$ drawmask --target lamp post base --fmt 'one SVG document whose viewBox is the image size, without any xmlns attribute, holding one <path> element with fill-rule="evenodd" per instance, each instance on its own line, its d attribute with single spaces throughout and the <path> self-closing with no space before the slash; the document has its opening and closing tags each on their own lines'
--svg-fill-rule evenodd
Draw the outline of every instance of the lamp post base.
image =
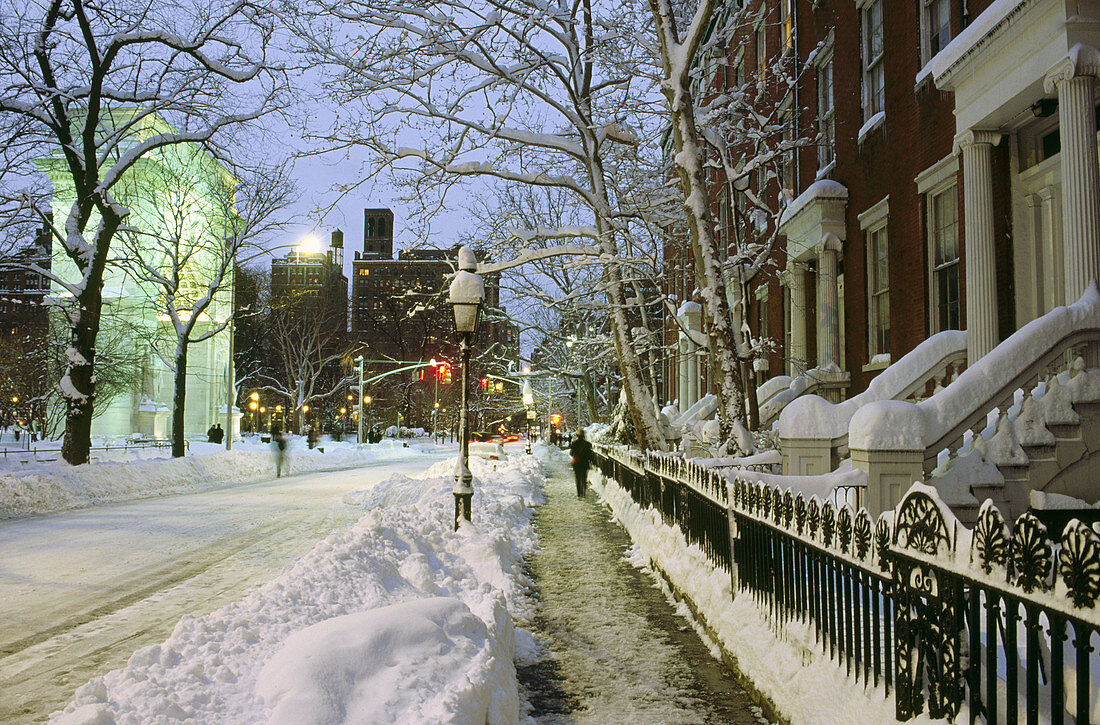
<svg viewBox="0 0 1100 725">
<path fill-rule="evenodd" d="M 455 501 L 455 530 L 458 530 L 461 521 L 471 521 L 472 497 L 473 493 L 458 493 L 454 493 Z"/>
</svg>

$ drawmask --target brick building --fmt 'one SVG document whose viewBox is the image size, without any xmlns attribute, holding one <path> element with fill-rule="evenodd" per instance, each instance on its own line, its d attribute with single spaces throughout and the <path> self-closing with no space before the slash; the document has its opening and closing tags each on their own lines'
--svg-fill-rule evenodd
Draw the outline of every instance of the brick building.
<svg viewBox="0 0 1100 725">
<path fill-rule="evenodd" d="M 52 242 L 48 228 L 44 228 L 33 242 L 0 260 L 0 333 L 17 337 L 29 335 L 45 336 L 48 320 L 48 312 L 41 304 L 50 290 L 50 280 L 44 275 L 29 268 L 33 266 L 49 272 L 52 262 Z"/>
<path fill-rule="evenodd" d="M 774 200 L 784 194 L 791 202 L 778 220 L 782 248 L 774 255 L 774 273 L 762 275 L 751 293 L 749 321 L 753 335 L 775 340 L 775 353 L 756 363 L 761 380 L 836 364 L 831 398 L 859 393 L 880 372 L 932 334 L 948 329 L 968 329 L 968 359 L 977 359 L 1022 325 L 1060 304 L 1075 301 L 1100 269 L 1100 182 L 1098 176 L 1094 79 L 1100 74 L 1100 33 L 1100 2 L 1065 3 L 1054 0 L 924 0 L 914 3 L 767 0 L 756 5 L 758 23 L 715 51 L 726 61 L 703 77 L 705 93 L 714 94 L 764 72 L 776 58 L 795 57 L 804 68 L 794 86 L 766 99 L 790 107 L 787 134 L 813 142 L 791 153 L 790 172 L 750 180 L 752 190 Z M 666 339 L 681 345 L 666 367 L 666 400 L 680 396 L 689 360 L 701 394 L 711 388 L 706 357 L 670 327 Z M 690 300 L 690 259 L 674 242 L 666 252 L 670 293 Z M 712 200 L 717 222 L 736 217 L 739 195 L 717 169 Z"/>
<path fill-rule="evenodd" d="M 367 208 L 364 213 L 364 240 L 362 252 L 356 251 L 352 266 L 351 303 L 351 330 L 366 360 L 389 361 L 394 363 L 367 363 L 367 375 L 384 372 L 400 362 L 416 363 L 432 359 L 457 360 L 452 312 L 445 292 L 456 267 L 459 244 L 447 249 L 403 249 L 393 258 L 394 227 L 392 210 Z M 486 275 L 485 280 L 486 300 L 482 326 L 475 349 L 482 359 L 481 365 L 494 365 L 502 371 L 519 359 L 518 329 L 504 317 L 500 302 L 499 275 Z M 383 405 L 392 404 L 395 392 L 403 387 L 401 407 L 408 410 L 405 417 L 414 423 L 417 414 L 408 384 L 421 382 L 418 373 L 410 373 L 373 388 L 370 394 Z"/>
</svg>

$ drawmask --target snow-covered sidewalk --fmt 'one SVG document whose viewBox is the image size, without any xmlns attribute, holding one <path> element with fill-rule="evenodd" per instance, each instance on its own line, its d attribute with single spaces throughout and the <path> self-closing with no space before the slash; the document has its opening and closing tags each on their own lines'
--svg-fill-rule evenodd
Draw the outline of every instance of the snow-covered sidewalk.
<svg viewBox="0 0 1100 725">
<path fill-rule="evenodd" d="M 542 471 L 536 457 L 519 455 L 499 462 L 471 459 L 475 480 L 474 523 L 453 532 L 453 460 L 434 465 L 422 479 L 399 476 L 347 497 L 367 511 L 351 528 L 328 537 L 281 575 L 239 601 L 201 618 L 184 617 L 166 642 L 137 651 L 125 667 L 81 686 L 71 704 L 51 719 L 56 723 L 142 722 L 187 719 L 203 723 L 458 722 L 513 723 L 520 716 L 514 661 L 515 643 L 510 611 L 525 595 L 524 559 L 536 547 L 531 508 L 541 502 Z"/>
<path fill-rule="evenodd" d="M 846 676 L 843 668 L 820 651 L 812 628 L 793 620 L 785 622 L 780 636 L 750 595 L 732 596 L 730 575 L 712 566 L 698 545 L 688 545 L 679 528 L 666 525 L 656 510 L 639 507 L 624 488 L 597 474 L 591 476 L 602 500 L 627 530 L 635 545 L 638 564 L 655 563 L 697 608 L 710 631 L 717 636 L 720 646 L 737 661 L 737 666 L 774 705 L 779 715 L 795 725 L 835 725 L 839 723 L 895 723 L 894 701 L 882 687 L 867 687 Z M 907 722 L 916 724 L 936 722 L 923 713 Z"/>
</svg>

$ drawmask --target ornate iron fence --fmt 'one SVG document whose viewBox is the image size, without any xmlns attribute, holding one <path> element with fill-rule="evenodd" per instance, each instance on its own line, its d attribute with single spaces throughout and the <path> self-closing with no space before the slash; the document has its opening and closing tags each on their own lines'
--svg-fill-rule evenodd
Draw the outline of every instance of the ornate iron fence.
<svg viewBox="0 0 1100 725">
<path fill-rule="evenodd" d="M 822 650 L 844 667 L 850 676 L 893 694 L 897 718 L 905 721 L 925 711 L 934 718 L 994 723 L 1086 723 L 1100 719 L 1100 617 L 1095 606 L 1100 595 L 1100 528 L 1072 519 L 1056 540 L 1033 515 L 1023 514 L 1010 530 L 995 507 L 986 501 L 973 532 L 963 528 L 930 487 L 915 484 L 896 509 L 872 521 L 868 513 L 717 472 L 674 457 L 599 446 L 596 458 L 602 472 L 623 486 L 639 505 L 659 510 L 666 523 L 678 525 L 688 540 L 703 547 L 713 564 L 730 570 L 735 588 L 753 595 L 778 626 L 794 620 L 812 625 Z"/>
</svg>

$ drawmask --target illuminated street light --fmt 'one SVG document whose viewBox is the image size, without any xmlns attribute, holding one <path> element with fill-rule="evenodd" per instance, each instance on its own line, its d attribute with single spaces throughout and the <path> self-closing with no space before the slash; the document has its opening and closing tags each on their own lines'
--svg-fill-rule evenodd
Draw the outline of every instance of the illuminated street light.
<svg viewBox="0 0 1100 725">
<path fill-rule="evenodd" d="M 476 274 L 477 260 L 472 250 L 464 245 L 458 251 L 458 269 L 449 287 L 449 299 L 452 306 L 456 333 L 460 339 L 460 347 L 463 363 L 461 399 L 462 403 L 459 422 L 461 454 L 456 465 L 453 494 L 455 498 L 455 529 L 457 530 L 461 520 L 471 521 L 472 494 L 472 474 L 468 468 L 469 450 L 469 402 L 468 398 L 470 346 L 478 331 L 485 294 L 484 283 L 481 277 Z"/>
</svg>

